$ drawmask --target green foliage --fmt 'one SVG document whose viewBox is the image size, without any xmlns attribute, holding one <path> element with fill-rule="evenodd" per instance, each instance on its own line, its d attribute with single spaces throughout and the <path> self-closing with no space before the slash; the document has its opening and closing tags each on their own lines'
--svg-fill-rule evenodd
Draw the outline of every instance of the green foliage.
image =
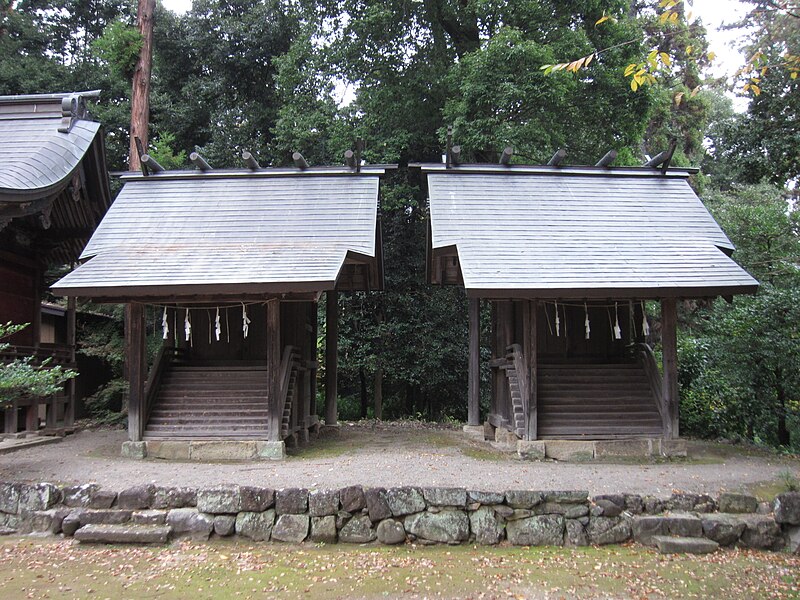
<svg viewBox="0 0 800 600">
<path fill-rule="evenodd" d="M 99 56 L 107 62 L 112 70 L 122 78 L 126 80 L 132 79 L 143 43 L 143 39 L 138 29 L 122 21 L 114 21 L 105 30 L 102 36 L 94 42 L 94 46 Z"/>
<path fill-rule="evenodd" d="M 732 305 L 720 300 L 695 312 L 689 339 L 683 341 L 680 348 L 682 407 L 688 432 L 699 435 L 743 437 L 775 446 L 797 449 L 800 442 L 800 372 L 797 367 L 800 362 L 800 245 L 797 210 L 790 209 L 782 190 L 767 185 L 734 187 L 730 192 L 711 192 L 705 197 L 710 209 L 737 246 L 737 260 L 763 284 L 757 295 L 737 298 Z"/>
<path fill-rule="evenodd" d="M 31 356 L 0 364 L 0 408 L 16 399 L 28 397 L 39 398 L 44 398 L 62 391 L 64 383 L 78 375 L 76 371 L 58 366 L 50 366 L 51 360 L 47 359 L 40 364 L 35 364 Z M 0 324 L 0 341 L 25 328 L 28 324 L 14 325 L 9 322 L 4 325 Z M 0 352 L 7 349 L 10 344 L 0 342 Z"/>
</svg>

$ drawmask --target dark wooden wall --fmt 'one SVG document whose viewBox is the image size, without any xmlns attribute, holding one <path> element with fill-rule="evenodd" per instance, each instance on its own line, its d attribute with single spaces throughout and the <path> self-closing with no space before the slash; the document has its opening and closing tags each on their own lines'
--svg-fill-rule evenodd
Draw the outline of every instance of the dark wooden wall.
<svg viewBox="0 0 800 600">
<path fill-rule="evenodd" d="M 13 345 L 33 347 L 37 343 L 40 300 L 38 287 L 39 271 L 26 262 L 15 262 L 11 256 L 3 254 L 0 258 L 0 321 L 4 324 L 10 321 L 15 324 L 30 323 L 30 326 L 15 335 L 3 340 Z"/>
</svg>

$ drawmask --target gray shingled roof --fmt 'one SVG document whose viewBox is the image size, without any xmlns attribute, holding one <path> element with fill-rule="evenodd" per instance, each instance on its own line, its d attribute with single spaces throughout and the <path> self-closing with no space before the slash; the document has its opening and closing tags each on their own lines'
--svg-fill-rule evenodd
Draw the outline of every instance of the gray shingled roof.
<svg viewBox="0 0 800 600">
<path fill-rule="evenodd" d="M 99 123 L 80 119 L 73 122 L 68 132 L 59 131 L 63 117 L 61 100 L 69 94 L 0 97 L 0 202 L 23 201 L 48 195 L 67 185 L 68 179 L 75 170 L 92 144 L 101 127 Z"/>
<path fill-rule="evenodd" d="M 87 262 L 53 286 L 54 291 L 65 295 L 126 297 L 228 293 L 281 293 L 332 290 L 348 255 L 375 259 L 379 176 L 384 170 L 376 168 L 358 175 L 330 174 L 323 172 L 219 172 L 174 174 L 166 173 L 129 179 L 81 255 Z"/>
<path fill-rule="evenodd" d="M 442 165 L 423 165 L 428 181 L 433 252 L 455 246 L 465 286 L 472 296 L 517 297 L 605 297 L 634 295 L 639 297 L 680 296 L 688 297 L 751 292 L 759 285 L 727 255 L 734 247 L 687 183 L 685 173 L 615 169 L 473 169 L 457 167 L 446 171 Z"/>
</svg>

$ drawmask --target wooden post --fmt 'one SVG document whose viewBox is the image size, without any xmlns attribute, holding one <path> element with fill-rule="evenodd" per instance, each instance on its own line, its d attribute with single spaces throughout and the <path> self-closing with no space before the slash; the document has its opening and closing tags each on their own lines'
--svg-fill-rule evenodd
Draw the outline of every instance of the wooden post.
<svg viewBox="0 0 800 600">
<path fill-rule="evenodd" d="M 156 4 L 155 0 L 138 0 L 137 18 L 139 31 L 142 37 L 142 45 L 133 77 L 132 88 L 129 170 L 138 171 L 141 167 L 139 155 L 136 145 L 136 138 L 140 139 L 145 152 L 147 152 L 149 119 L 149 98 L 152 60 L 152 50 L 154 15 Z"/>
<path fill-rule="evenodd" d="M 662 407 L 663 431 L 665 439 L 674 439 L 678 437 L 679 399 L 677 372 L 677 311 L 675 298 L 664 298 L 661 302 L 661 325 L 663 368 Z"/>
<path fill-rule="evenodd" d="M 334 290 L 326 292 L 326 321 L 325 390 L 326 394 L 325 407 L 325 425 L 336 425 L 338 420 L 337 393 L 337 373 L 338 363 L 337 359 L 338 343 L 338 293 Z"/>
<path fill-rule="evenodd" d="M 130 441 L 142 441 L 145 425 L 144 420 L 145 382 L 147 375 L 144 308 L 142 304 L 130 303 L 126 305 L 126 325 L 125 334 L 126 356 L 129 367 L 128 432 Z"/>
<path fill-rule="evenodd" d="M 268 441 L 280 441 L 282 416 L 281 397 L 281 375 L 280 371 L 281 355 L 280 300 L 273 299 L 266 302 L 266 361 L 267 375 L 269 379 L 268 388 Z"/>
<path fill-rule="evenodd" d="M 68 297 L 67 304 L 67 341 L 70 351 L 70 362 L 74 365 L 76 362 L 76 297 Z M 74 377 L 68 381 L 66 385 L 67 399 L 64 415 L 64 424 L 65 428 L 72 428 L 74 425 L 76 404 L 76 385 Z"/>
<path fill-rule="evenodd" d="M 523 321 L 524 335 L 524 357 L 528 370 L 528 398 L 525 399 L 527 407 L 526 414 L 527 421 L 526 440 L 538 440 L 538 409 L 537 376 L 538 349 L 537 340 L 538 310 L 538 301 L 532 300 L 526 302 Z"/>
<path fill-rule="evenodd" d="M 468 426 L 480 426 L 480 300 L 476 298 L 470 298 L 468 302 L 469 330 L 468 383 Z"/>
<path fill-rule="evenodd" d="M 4 433 L 18 433 L 18 407 L 16 401 L 12 401 L 9 405 L 6 406 L 4 413 Z"/>
</svg>

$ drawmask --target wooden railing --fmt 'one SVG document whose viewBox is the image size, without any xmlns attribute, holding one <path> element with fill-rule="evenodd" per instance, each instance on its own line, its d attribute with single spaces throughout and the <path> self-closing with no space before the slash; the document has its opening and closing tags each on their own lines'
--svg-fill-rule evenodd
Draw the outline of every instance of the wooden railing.
<svg viewBox="0 0 800 600">
<path fill-rule="evenodd" d="M 28 346 L 11 346 L 0 352 L 0 363 L 9 363 L 15 360 L 27 357 L 33 357 L 36 364 L 40 364 L 48 359 L 52 359 L 51 366 L 60 365 L 69 368 L 74 367 L 73 354 L 73 350 L 69 346 L 60 344 L 42 344 L 36 347 Z"/>
<path fill-rule="evenodd" d="M 635 345 L 637 361 L 642 365 L 649 383 L 653 397 L 660 415 L 664 418 L 662 396 L 662 379 L 655 356 L 651 347 L 645 343 L 639 343 Z"/>
<path fill-rule="evenodd" d="M 185 350 L 170 346 L 162 345 L 154 360 L 145 385 L 143 413 L 144 420 L 143 421 L 145 425 L 149 422 L 150 412 L 160 385 L 162 376 L 166 368 L 172 361 L 176 357 Z"/>
</svg>

